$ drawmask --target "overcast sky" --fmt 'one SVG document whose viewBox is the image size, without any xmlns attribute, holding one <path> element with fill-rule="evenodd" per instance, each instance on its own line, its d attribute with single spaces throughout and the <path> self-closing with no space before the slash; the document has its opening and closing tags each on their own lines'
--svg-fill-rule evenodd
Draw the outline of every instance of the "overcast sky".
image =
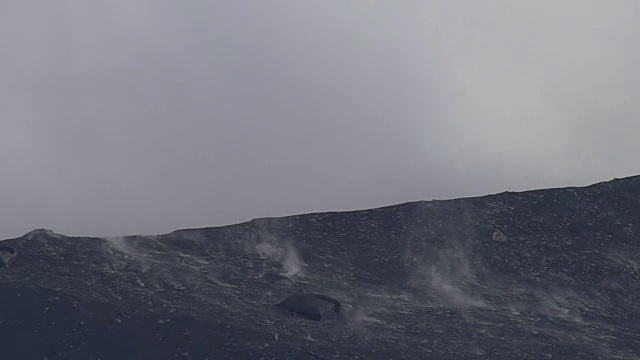
<svg viewBox="0 0 640 360">
<path fill-rule="evenodd" d="M 1 0 L 0 9 L 0 239 L 17 236 L 41 226 L 63 234 L 107 236 L 164 233 L 180 228 L 222 225 L 263 217 L 332 210 L 362 209 L 410 201 L 452 198 L 515 190 L 587 184 L 640 173 L 640 4 L 637 0 L 493 1 L 410 1 L 390 0 L 244 1 L 104 0 L 49 1 Z"/>
</svg>

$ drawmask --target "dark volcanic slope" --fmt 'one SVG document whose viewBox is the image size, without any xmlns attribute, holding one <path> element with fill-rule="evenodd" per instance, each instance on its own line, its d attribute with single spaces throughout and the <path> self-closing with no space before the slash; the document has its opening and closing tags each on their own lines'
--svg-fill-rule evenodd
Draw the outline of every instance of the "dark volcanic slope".
<svg viewBox="0 0 640 360">
<path fill-rule="evenodd" d="M 366 211 L 314 214 L 274 219 L 262 219 L 227 227 L 177 231 L 163 236 L 114 238 L 70 238 L 41 229 L 1 243 L 18 251 L 6 268 L 0 268 L 0 343 L 1 359 L 260 359 L 350 358 L 357 359 L 424 359 L 640 359 L 640 176 L 585 187 L 513 193 L 447 201 L 418 202 Z M 274 305 L 292 294 L 315 291 L 342 300 L 342 311 L 333 319 L 314 321 L 290 315 Z"/>
</svg>

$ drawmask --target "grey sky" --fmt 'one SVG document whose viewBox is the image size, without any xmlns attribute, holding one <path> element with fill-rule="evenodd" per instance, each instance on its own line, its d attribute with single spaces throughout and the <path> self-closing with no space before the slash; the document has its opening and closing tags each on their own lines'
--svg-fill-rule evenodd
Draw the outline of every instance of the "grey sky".
<svg viewBox="0 0 640 360">
<path fill-rule="evenodd" d="M 639 173 L 640 146 L 640 2 L 628 1 L 397 1 L 170 1 L 166 0 L 52 1 L 5 0 L 0 3 L 0 238 L 15 237 L 40 226 L 65 234 L 105 236 L 164 233 L 178 228 L 220 225 L 261 217 L 329 210 L 368 208 L 409 201 L 477 195 L 508 190 L 580 185 Z"/>
</svg>

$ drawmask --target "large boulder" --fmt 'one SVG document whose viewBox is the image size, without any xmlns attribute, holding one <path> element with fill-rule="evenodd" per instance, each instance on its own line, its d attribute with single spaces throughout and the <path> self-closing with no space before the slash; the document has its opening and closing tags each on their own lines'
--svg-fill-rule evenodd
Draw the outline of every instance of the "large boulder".
<svg viewBox="0 0 640 360">
<path fill-rule="evenodd" d="M 276 304 L 277 307 L 287 310 L 305 318 L 318 321 L 334 317 L 335 313 L 340 312 L 340 302 L 332 297 L 320 294 L 299 294 L 291 296 L 280 303 Z"/>
</svg>

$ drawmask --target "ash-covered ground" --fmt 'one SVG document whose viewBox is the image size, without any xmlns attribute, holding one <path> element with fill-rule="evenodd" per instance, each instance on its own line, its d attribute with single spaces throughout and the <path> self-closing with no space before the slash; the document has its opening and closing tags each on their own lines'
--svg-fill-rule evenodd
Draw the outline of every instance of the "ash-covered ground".
<svg viewBox="0 0 640 360">
<path fill-rule="evenodd" d="M 632 177 L 579 188 L 552 189 L 442 201 L 424 201 L 362 211 L 325 213 L 256 220 L 231 226 L 176 231 L 167 235 L 112 238 L 67 237 L 47 230 L 35 230 L 19 238 L 0 241 L 0 302 L 0 359 L 508 359 L 640 359 L 640 177 Z M 341 312 L 315 322 L 273 306 L 292 295 L 312 292 L 326 295 L 341 301 Z"/>
</svg>

